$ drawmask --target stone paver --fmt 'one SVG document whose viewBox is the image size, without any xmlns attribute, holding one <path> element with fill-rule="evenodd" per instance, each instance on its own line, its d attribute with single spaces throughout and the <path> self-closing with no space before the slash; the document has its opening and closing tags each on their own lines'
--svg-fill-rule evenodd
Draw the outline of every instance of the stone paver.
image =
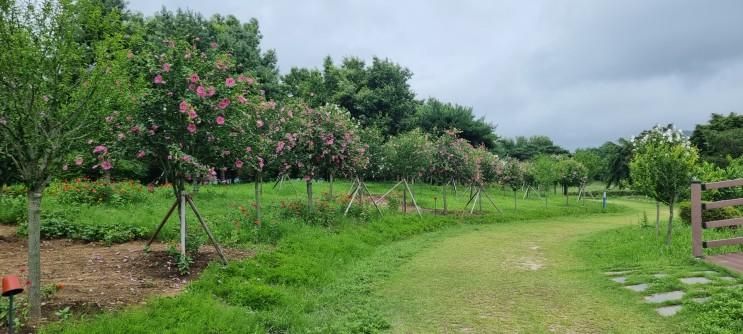
<svg viewBox="0 0 743 334">
<path fill-rule="evenodd" d="M 698 297 L 696 298 L 692 298 L 691 301 L 697 303 L 702 304 L 707 302 L 712 299 L 710 298 L 712 297 Z"/>
<path fill-rule="evenodd" d="M 672 316 L 676 314 L 682 309 L 682 305 L 675 305 L 671 306 L 661 307 L 656 309 L 657 313 L 661 315 L 661 316 L 668 317 Z"/>
<path fill-rule="evenodd" d="M 648 289 L 649 285 L 645 283 L 641 283 L 643 284 L 640 284 L 625 286 L 626 288 L 636 292 L 642 292 Z"/>
<path fill-rule="evenodd" d="M 617 277 L 610 279 L 613 281 L 622 284 L 626 282 L 627 281 L 627 277 L 621 276 L 623 277 Z"/>
<path fill-rule="evenodd" d="M 707 284 L 712 282 L 711 280 L 706 278 L 707 277 L 689 277 L 687 278 L 681 278 L 680 281 L 685 284 Z"/>
<path fill-rule="evenodd" d="M 664 302 L 669 301 L 681 300 L 685 293 L 682 291 L 673 291 L 669 292 L 659 293 L 644 297 L 645 301 L 649 303 L 660 303 Z"/>
<path fill-rule="evenodd" d="M 658 278 L 664 278 L 670 275 L 663 273 L 657 273 L 653 275 L 653 277 Z"/>
</svg>

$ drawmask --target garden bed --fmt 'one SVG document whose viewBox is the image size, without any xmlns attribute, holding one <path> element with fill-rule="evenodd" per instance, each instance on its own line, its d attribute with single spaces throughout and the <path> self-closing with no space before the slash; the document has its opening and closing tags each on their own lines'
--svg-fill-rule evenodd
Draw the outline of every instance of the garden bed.
<svg viewBox="0 0 743 334">
<path fill-rule="evenodd" d="M 85 243 L 64 239 L 59 240 L 43 240 L 41 249 L 43 290 L 51 295 L 44 302 L 43 308 L 48 320 L 56 320 L 61 316 L 54 313 L 68 307 L 74 315 L 94 313 L 119 309 L 127 305 L 145 303 L 148 298 L 157 295 L 173 295 L 178 293 L 192 280 L 196 278 L 210 261 L 217 259 L 217 254 L 210 245 L 203 246 L 196 257 L 188 275 L 181 276 L 173 259 L 167 252 L 167 245 L 160 243 L 153 244 L 149 252 L 144 251 L 145 242 L 139 241 L 115 245 L 108 247 L 95 243 Z M 15 235 L 15 227 L 0 225 L 0 275 L 18 274 L 22 281 L 26 280 L 27 245 L 26 240 Z M 253 251 L 224 249 L 228 259 L 240 259 L 253 256 Z"/>
</svg>

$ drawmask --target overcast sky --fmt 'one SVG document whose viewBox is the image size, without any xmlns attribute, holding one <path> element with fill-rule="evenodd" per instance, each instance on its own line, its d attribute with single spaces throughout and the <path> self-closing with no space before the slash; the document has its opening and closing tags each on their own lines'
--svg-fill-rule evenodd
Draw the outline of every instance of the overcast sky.
<svg viewBox="0 0 743 334">
<path fill-rule="evenodd" d="M 569 148 L 597 146 L 606 141 L 633 135 L 657 123 L 671 123 L 690 131 L 696 123 L 705 122 L 711 113 L 743 112 L 743 0 L 677 1 L 624 0 L 620 1 L 403 1 L 276 1 L 130 0 L 130 8 L 149 15 L 165 6 L 170 9 L 187 8 L 209 16 L 216 13 L 234 15 L 244 21 L 254 17 L 258 19 L 263 35 L 263 49 L 276 49 L 282 74 L 292 67 L 320 67 L 326 54 L 338 59 L 347 56 L 388 58 L 409 68 L 414 74 L 411 85 L 419 98 L 432 97 L 473 107 L 476 114 L 497 125 L 497 133 L 504 136 L 547 134 L 560 145 Z"/>
</svg>

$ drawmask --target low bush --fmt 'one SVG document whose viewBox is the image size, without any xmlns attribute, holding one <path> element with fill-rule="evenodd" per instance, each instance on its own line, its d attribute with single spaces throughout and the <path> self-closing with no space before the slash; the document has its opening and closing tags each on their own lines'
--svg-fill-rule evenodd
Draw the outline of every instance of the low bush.
<svg viewBox="0 0 743 334">
<path fill-rule="evenodd" d="M 703 221 L 707 222 L 711 221 L 728 219 L 743 216 L 743 212 L 736 207 L 727 207 L 723 208 L 706 210 L 703 211 Z M 691 206 L 690 202 L 682 202 L 679 206 L 679 215 L 682 222 L 687 225 L 691 225 Z"/>
<path fill-rule="evenodd" d="M 707 303 L 693 303 L 689 305 L 694 312 L 695 316 L 690 329 L 689 327 L 689 333 L 717 333 L 724 334 L 743 333 L 743 288 L 725 290 L 719 293 Z"/>
<path fill-rule="evenodd" d="M 147 232 L 144 228 L 123 224 L 115 224 L 111 223 L 101 224 L 77 224 L 73 222 L 74 212 L 58 211 L 43 211 L 41 221 L 41 237 L 45 239 L 59 239 L 66 238 L 91 242 L 97 241 L 101 241 L 108 245 L 116 243 L 121 243 L 133 240 L 144 238 Z M 23 220 L 17 233 L 26 236 L 28 227 L 27 218 L 24 216 Z"/>
<path fill-rule="evenodd" d="M 0 224 L 15 224 L 22 220 L 27 210 L 27 200 L 25 195 L 9 195 L 0 195 Z"/>
<path fill-rule="evenodd" d="M 90 181 L 82 179 L 76 179 L 71 182 L 63 182 L 57 187 L 53 187 L 57 192 L 57 199 L 62 204 L 75 205 L 84 204 L 89 205 L 110 204 L 116 206 L 123 206 L 142 202 L 146 200 L 147 196 L 147 190 L 140 184 L 132 181 L 124 182 L 112 183 L 101 181 Z"/>
</svg>

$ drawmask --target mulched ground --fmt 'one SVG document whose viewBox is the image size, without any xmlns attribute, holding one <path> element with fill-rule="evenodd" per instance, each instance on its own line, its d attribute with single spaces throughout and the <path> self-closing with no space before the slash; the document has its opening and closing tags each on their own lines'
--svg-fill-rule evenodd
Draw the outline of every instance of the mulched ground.
<svg viewBox="0 0 743 334">
<path fill-rule="evenodd" d="M 160 243 L 153 244 L 149 252 L 144 251 L 145 241 L 140 241 L 114 245 L 110 247 L 95 243 L 85 243 L 69 240 L 43 240 L 42 245 L 42 287 L 57 285 L 60 289 L 49 299 L 44 301 L 43 310 L 47 321 L 55 320 L 54 312 L 69 306 L 73 314 L 94 313 L 118 309 L 128 305 L 144 303 L 147 298 L 156 295 L 174 295 L 181 291 L 187 283 L 196 278 L 209 262 L 218 260 L 218 256 L 211 245 L 203 246 L 195 259 L 188 276 L 180 276 L 173 260 L 166 252 L 167 246 Z M 0 225 L 0 276 L 11 274 L 19 276 L 22 282 L 26 281 L 27 251 L 27 240 L 15 236 L 15 227 Z M 242 250 L 224 249 L 229 261 L 253 256 L 253 252 Z"/>
</svg>

